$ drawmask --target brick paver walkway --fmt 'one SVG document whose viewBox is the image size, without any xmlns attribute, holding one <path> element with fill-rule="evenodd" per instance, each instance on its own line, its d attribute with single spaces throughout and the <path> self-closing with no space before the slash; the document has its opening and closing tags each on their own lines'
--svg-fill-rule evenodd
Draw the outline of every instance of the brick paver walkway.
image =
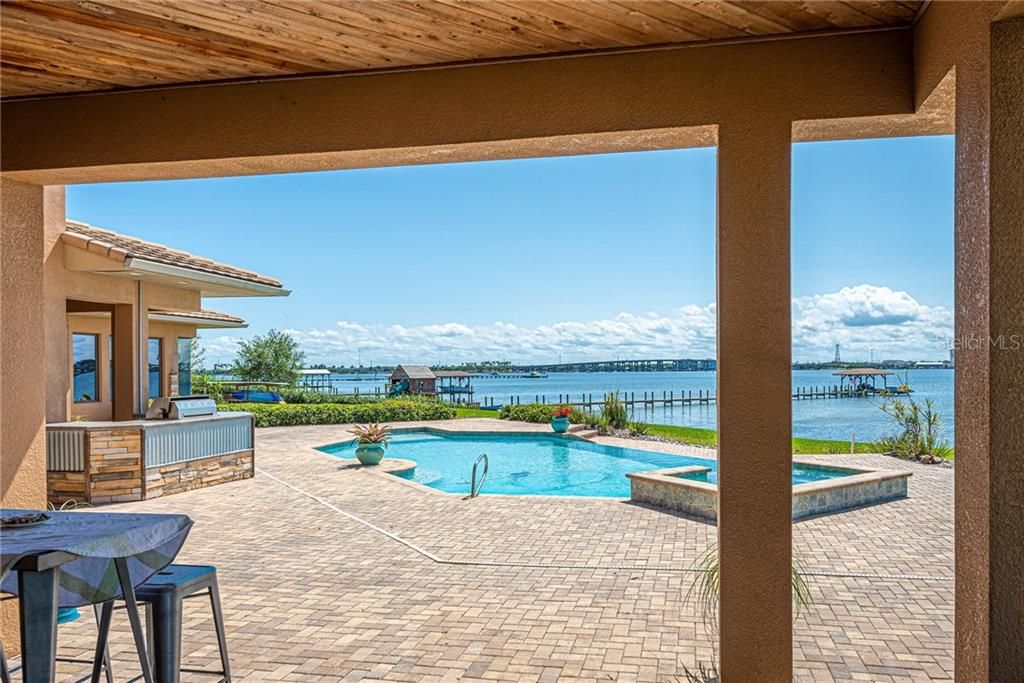
<svg viewBox="0 0 1024 683">
<path fill-rule="evenodd" d="M 683 601 L 692 575 L 685 571 L 714 538 L 714 527 L 679 516 L 615 500 L 542 497 L 484 496 L 471 501 L 425 489 L 381 472 L 369 472 L 313 450 L 313 446 L 348 438 L 344 426 L 259 430 L 256 478 L 151 501 L 103 508 L 183 512 L 197 523 L 178 561 L 217 564 L 236 681 L 434 680 L 685 680 L 684 668 L 710 662 L 713 648 L 694 605 Z M 799 522 L 793 540 L 809 577 L 815 604 L 795 623 L 794 650 L 797 681 L 865 680 L 870 681 L 948 680 L 952 677 L 953 595 L 953 471 L 872 456 L 823 456 L 818 460 L 913 470 L 909 499 Z M 187 610 L 184 648 L 189 665 L 212 666 L 217 662 L 207 610 L 195 602 Z M 83 655 L 95 636 L 91 618 L 61 627 L 62 652 Z M 111 641 L 119 681 L 132 673 L 130 638 L 119 611 Z M 435 555 L 440 563 L 338 511 L 345 511 Z M 459 429 L 493 429 L 494 420 L 458 421 Z M 693 454 L 697 448 L 645 443 L 646 447 Z"/>
</svg>

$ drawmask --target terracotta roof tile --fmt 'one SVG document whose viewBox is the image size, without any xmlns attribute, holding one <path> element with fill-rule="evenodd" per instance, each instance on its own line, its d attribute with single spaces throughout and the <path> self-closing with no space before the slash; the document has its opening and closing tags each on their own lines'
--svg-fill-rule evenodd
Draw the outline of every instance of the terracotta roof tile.
<svg viewBox="0 0 1024 683">
<path fill-rule="evenodd" d="M 198 311 L 166 311 L 152 310 L 153 313 L 173 316 L 177 318 L 183 318 L 204 321 L 233 324 L 245 324 L 245 319 L 231 314 L 207 310 Z"/>
<path fill-rule="evenodd" d="M 66 231 L 62 235 L 62 241 L 66 244 L 124 262 L 130 258 L 158 263 L 279 288 L 283 286 L 279 280 L 254 272 L 198 256 L 157 243 L 147 241 L 75 221 L 67 221 Z"/>
</svg>

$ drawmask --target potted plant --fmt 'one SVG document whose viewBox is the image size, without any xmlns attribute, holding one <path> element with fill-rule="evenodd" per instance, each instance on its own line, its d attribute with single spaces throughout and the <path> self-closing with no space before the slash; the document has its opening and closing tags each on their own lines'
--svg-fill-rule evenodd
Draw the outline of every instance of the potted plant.
<svg viewBox="0 0 1024 683">
<path fill-rule="evenodd" d="M 569 417 L 572 411 L 569 407 L 562 406 L 555 409 L 551 421 L 552 429 L 557 433 L 565 433 L 569 427 Z"/>
<path fill-rule="evenodd" d="M 386 425 L 372 423 L 365 425 L 357 426 L 351 431 L 358 438 L 358 445 L 356 449 L 356 457 L 362 465 L 378 465 L 384 457 L 384 450 L 390 438 L 390 428 Z"/>
</svg>

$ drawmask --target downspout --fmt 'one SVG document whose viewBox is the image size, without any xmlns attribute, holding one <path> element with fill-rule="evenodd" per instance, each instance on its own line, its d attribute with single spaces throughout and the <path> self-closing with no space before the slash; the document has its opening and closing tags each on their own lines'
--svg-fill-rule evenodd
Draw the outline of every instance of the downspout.
<svg viewBox="0 0 1024 683">
<path fill-rule="evenodd" d="M 142 297 L 142 281 L 137 279 L 137 300 L 136 304 L 137 318 L 137 328 L 138 370 L 136 391 L 137 395 L 137 415 L 144 416 L 146 412 L 146 397 L 143 391 L 143 379 L 144 373 L 148 371 L 148 358 L 143 354 L 149 352 L 143 340 L 143 320 Z"/>
</svg>

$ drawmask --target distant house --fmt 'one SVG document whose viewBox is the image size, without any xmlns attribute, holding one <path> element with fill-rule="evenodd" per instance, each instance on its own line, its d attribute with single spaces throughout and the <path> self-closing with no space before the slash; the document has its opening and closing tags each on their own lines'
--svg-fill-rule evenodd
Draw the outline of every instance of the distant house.
<svg viewBox="0 0 1024 683">
<path fill-rule="evenodd" d="M 426 365 L 399 365 L 390 376 L 389 393 L 407 393 L 417 395 L 435 396 L 437 392 L 436 381 L 438 376 Z"/>
</svg>

